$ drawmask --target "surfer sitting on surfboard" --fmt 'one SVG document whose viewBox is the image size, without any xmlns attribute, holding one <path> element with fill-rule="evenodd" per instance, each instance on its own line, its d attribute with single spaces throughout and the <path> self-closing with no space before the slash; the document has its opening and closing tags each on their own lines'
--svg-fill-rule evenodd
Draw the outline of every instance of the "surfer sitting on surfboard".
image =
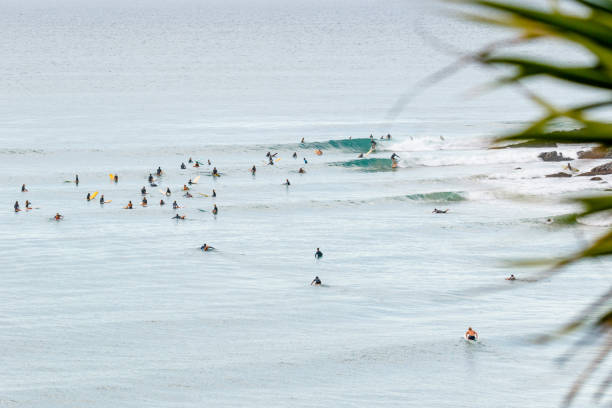
<svg viewBox="0 0 612 408">
<path fill-rule="evenodd" d="M 31 209 L 31 207 L 32 203 L 30 202 L 28 201 L 30 200 L 26 200 L 25 204 L 25 208 L 27 209 Z"/>
<path fill-rule="evenodd" d="M 160 206 L 166 205 L 165 204 L 165 203 L 163 199 L 161 200 L 160 201 Z"/>
<path fill-rule="evenodd" d="M 218 213 L 218 209 L 215 203 L 214 205 L 214 209 L 213 207 L 212 213 L 213 215 L 217 215 Z"/>
<path fill-rule="evenodd" d="M 468 340 L 474 340 L 472 341 L 478 340 L 478 333 L 475 331 L 470 327 L 469 327 L 465 334 L 465 338 Z"/>
<path fill-rule="evenodd" d="M 161 176 L 162 172 L 161 166 L 160 168 L 158 165 L 158 168 L 156 172 L 157 176 Z"/>
<path fill-rule="evenodd" d="M 28 191 L 25 184 L 23 184 L 21 188 L 21 191 L 24 192 L 28 192 Z"/>
<path fill-rule="evenodd" d="M 320 286 L 322 283 L 319 277 L 317 276 L 315 276 L 315 277 L 311 283 L 311 285 Z"/>
<path fill-rule="evenodd" d="M 101 195 L 100 201 L 99 199 L 100 204 L 104 204 L 104 195 Z"/>
<path fill-rule="evenodd" d="M 215 176 L 219 176 L 218 170 L 217 170 L 215 166 L 212 171 L 212 175 Z"/>
<path fill-rule="evenodd" d="M 214 249 L 213 247 L 208 245 L 206 243 L 199 248 L 203 251 L 208 251 Z"/>
<path fill-rule="evenodd" d="M 316 259 L 319 259 L 323 257 L 323 253 L 321 252 L 319 248 L 318 247 L 314 255 Z"/>
<path fill-rule="evenodd" d="M 58 221 L 64 218 L 63 217 L 63 216 L 58 213 L 56 213 L 56 215 L 54 217 L 55 220 Z"/>
<path fill-rule="evenodd" d="M 184 170 L 185 168 L 186 170 L 186 166 L 183 162 L 180 167 L 180 168 Z"/>
<path fill-rule="evenodd" d="M 15 212 L 19 212 L 20 211 L 20 207 L 18 201 L 16 201 L 14 205 L 14 208 Z"/>
<path fill-rule="evenodd" d="M 298 173 L 303 174 L 305 173 L 305 170 L 302 168 L 301 167 L 298 171 Z"/>
<path fill-rule="evenodd" d="M 516 279 L 515 275 L 512 274 L 508 277 L 504 279 L 508 280 L 516 280 Z"/>
<path fill-rule="evenodd" d="M 176 199 L 173 203 L 173 209 L 175 209 L 179 208 L 179 206 L 176 201 Z"/>
<path fill-rule="evenodd" d="M 154 181 L 154 178 L 150 172 L 148 179 L 148 182 L 151 183 Z"/>
</svg>

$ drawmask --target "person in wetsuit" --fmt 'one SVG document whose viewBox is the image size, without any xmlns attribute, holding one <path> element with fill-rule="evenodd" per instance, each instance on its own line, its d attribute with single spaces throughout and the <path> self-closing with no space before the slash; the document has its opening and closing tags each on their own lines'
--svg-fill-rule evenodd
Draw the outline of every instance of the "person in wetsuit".
<svg viewBox="0 0 612 408">
<path fill-rule="evenodd" d="M 215 176 L 219 176 L 218 170 L 217 170 L 215 166 L 212 171 L 212 175 Z"/>
<path fill-rule="evenodd" d="M 256 173 L 256 167 L 254 164 L 251 170 L 252 175 L 255 175 Z"/>
<path fill-rule="evenodd" d="M 311 285 L 320 286 L 322 283 L 319 277 L 317 276 L 315 276 L 315 277 L 311 283 Z"/>
<path fill-rule="evenodd" d="M 24 183 L 21 188 L 21 192 L 28 192 L 28 189 L 27 191 L 26 186 Z"/>
<path fill-rule="evenodd" d="M 173 209 L 175 209 L 179 208 L 179 204 L 178 206 L 176 199 L 173 203 Z"/>
<path fill-rule="evenodd" d="M 154 181 L 154 178 L 150 172 L 148 179 L 148 182 L 151 183 Z"/>
<path fill-rule="evenodd" d="M 187 184 L 189 185 L 193 185 L 193 182 L 190 178 Z"/>
<path fill-rule="evenodd" d="M 127 206 L 127 209 L 133 209 L 133 205 L 131 201 L 132 200 L 130 200 Z"/>
<path fill-rule="evenodd" d="M 143 206 L 147 206 L 148 202 L 146 198 L 147 197 L 143 197 L 141 205 Z"/>
<path fill-rule="evenodd" d="M 15 212 L 19 212 L 20 211 L 20 207 L 18 201 L 16 201 L 14 205 L 14 208 Z"/>
<path fill-rule="evenodd" d="M 117 183 L 118 183 L 118 176 L 116 173 L 114 176 L 114 182 Z"/>
<path fill-rule="evenodd" d="M 400 158 L 400 156 L 395 153 L 393 153 L 390 158 L 392 159 L 390 160 L 395 160 L 396 158 Z"/>
<path fill-rule="evenodd" d="M 87 193 L 86 200 L 89 201 L 91 200 L 91 194 L 89 193 Z"/>
<path fill-rule="evenodd" d="M 58 221 L 64 218 L 63 217 L 61 214 L 57 213 L 56 214 L 54 217 L 55 220 Z"/>
<path fill-rule="evenodd" d="M 214 209 L 213 207 L 212 213 L 213 215 L 217 215 L 218 213 L 218 208 L 216 204 L 214 204 Z"/>
<path fill-rule="evenodd" d="M 185 193 L 187 194 L 183 195 L 187 198 L 191 198 L 193 197 L 192 194 L 191 194 L 188 192 Z"/>
<path fill-rule="evenodd" d="M 444 214 L 448 212 L 450 210 L 448 209 L 444 210 L 440 210 L 436 208 L 433 208 L 435 209 L 431 212 L 433 213 L 440 214 Z"/>
<path fill-rule="evenodd" d="M 157 176 L 161 176 L 162 172 L 162 170 L 160 166 L 158 166 L 158 168 L 156 172 Z"/>
<path fill-rule="evenodd" d="M 27 209 L 31 209 L 31 207 L 32 203 L 30 202 L 28 201 L 30 200 L 26 200 L 25 204 L 25 208 Z"/>
<path fill-rule="evenodd" d="M 308 162 L 306 158 L 304 156 L 303 161 L 304 159 L 304 164 L 307 164 Z"/>
<path fill-rule="evenodd" d="M 189 189 L 190 188 L 186 186 L 188 185 L 184 185 L 183 190 L 184 191 L 188 191 Z"/>
<path fill-rule="evenodd" d="M 274 162 L 271 156 L 269 159 L 268 165 L 274 165 Z"/>
<path fill-rule="evenodd" d="M 213 188 L 212 193 L 212 197 L 216 197 L 217 195 L 215 190 Z"/>
<path fill-rule="evenodd" d="M 170 188 L 168 187 L 165 194 L 167 195 L 165 196 L 170 196 L 171 194 Z"/>
<path fill-rule="evenodd" d="M 104 204 L 104 195 L 101 195 L 100 200 L 99 199 L 100 204 Z"/>
<path fill-rule="evenodd" d="M 190 157 L 188 161 L 188 163 L 191 163 L 189 164 L 193 163 L 193 161 L 191 157 Z"/>
<path fill-rule="evenodd" d="M 284 184 L 283 182 L 283 185 L 290 186 L 291 184 L 287 178 Z"/>
<path fill-rule="evenodd" d="M 146 195 L 147 193 L 145 186 L 144 185 L 141 189 L 141 193 L 142 195 Z"/>
<path fill-rule="evenodd" d="M 182 163 L 180 167 L 182 169 L 186 169 L 186 167 L 185 163 Z"/>
<path fill-rule="evenodd" d="M 79 178 L 77 174 L 75 177 L 75 183 L 78 187 L 79 182 Z"/>
<path fill-rule="evenodd" d="M 182 215 L 184 216 L 180 216 L 177 214 L 173 217 L 171 218 L 174 219 L 181 219 L 181 220 L 186 218 L 186 216 Z"/>
<path fill-rule="evenodd" d="M 297 152 L 294 152 L 292 156 L 295 160 L 297 157 Z"/>
<path fill-rule="evenodd" d="M 206 244 L 204 244 L 199 248 L 203 251 L 208 251 L 214 249 L 213 247 L 208 245 L 208 244 L 204 243 Z"/>
<path fill-rule="evenodd" d="M 320 248 L 317 248 L 317 249 L 314 256 L 315 256 L 316 259 L 319 259 L 323 257 L 323 253 L 320 250 Z"/>
<path fill-rule="evenodd" d="M 161 199 L 160 202 L 160 206 L 166 205 L 165 204 L 165 203 L 163 199 Z"/>
</svg>

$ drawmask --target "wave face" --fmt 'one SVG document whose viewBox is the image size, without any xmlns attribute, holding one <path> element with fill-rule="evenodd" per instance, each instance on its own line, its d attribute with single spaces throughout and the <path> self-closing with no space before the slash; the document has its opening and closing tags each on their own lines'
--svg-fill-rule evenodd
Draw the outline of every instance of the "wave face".
<svg viewBox="0 0 612 408">
<path fill-rule="evenodd" d="M 371 142 L 369 138 L 356 138 L 354 139 L 340 139 L 330 140 L 326 142 L 311 142 L 295 144 L 274 145 L 268 148 L 272 150 L 296 150 L 300 149 L 313 150 L 319 149 L 324 151 L 327 150 L 338 150 L 348 152 L 367 152 L 371 146 Z M 376 140 L 377 144 L 383 141 Z"/>
<path fill-rule="evenodd" d="M 456 202 L 463 201 L 467 200 L 463 192 L 437 192 L 414 194 L 406 195 L 405 198 L 415 201 L 438 202 Z"/>
<path fill-rule="evenodd" d="M 359 159 L 351 160 L 343 162 L 336 162 L 330 163 L 331 166 L 352 167 L 357 168 L 364 171 L 389 171 L 393 170 L 392 165 L 392 160 L 387 158 L 365 158 L 363 159 Z"/>
</svg>

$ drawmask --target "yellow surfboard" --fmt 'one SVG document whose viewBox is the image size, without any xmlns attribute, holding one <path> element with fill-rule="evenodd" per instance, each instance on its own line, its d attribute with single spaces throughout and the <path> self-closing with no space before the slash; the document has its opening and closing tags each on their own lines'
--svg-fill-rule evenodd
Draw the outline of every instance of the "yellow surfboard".
<svg viewBox="0 0 612 408">
<path fill-rule="evenodd" d="M 192 184 L 197 184 L 197 183 L 199 180 L 201 176 L 197 176 L 196 178 L 192 180 Z"/>
<path fill-rule="evenodd" d="M 97 196 L 98 192 L 97 191 L 95 192 L 92 194 L 91 193 L 90 200 L 96 199 L 94 198 Z"/>
<path fill-rule="evenodd" d="M 114 174 L 109 174 L 109 177 L 111 181 L 114 181 Z"/>
</svg>

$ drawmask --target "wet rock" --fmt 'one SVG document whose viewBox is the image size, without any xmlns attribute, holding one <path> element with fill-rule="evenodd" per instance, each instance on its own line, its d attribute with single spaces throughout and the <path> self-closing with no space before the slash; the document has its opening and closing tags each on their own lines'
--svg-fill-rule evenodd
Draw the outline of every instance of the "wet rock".
<svg viewBox="0 0 612 408">
<path fill-rule="evenodd" d="M 591 149 L 586 151 L 581 151 L 577 152 L 577 157 L 580 159 L 597 159 L 612 158 L 612 149 L 601 147 L 595 147 Z"/>
<path fill-rule="evenodd" d="M 546 162 L 553 162 L 566 161 L 570 161 L 574 159 L 570 158 L 564 157 L 562 153 L 557 153 L 556 151 L 553 151 L 549 152 L 544 152 L 538 155 L 539 158 Z"/>
<path fill-rule="evenodd" d="M 573 177 L 569 174 L 564 172 L 560 172 L 558 173 L 551 174 L 544 176 L 547 177 L 558 177 L 560 178 Z"/>
<path fill-rule="evenodd" d="M 582 173 L 577 176 L 597 176 L 601 175 L 612 174 L 612 162 L 610 162 L 593 168 L 588 172 Z"/>
<path fill-rule="evenodd" d="M 594 181 L 599 181 L 604 180 L 600 177 L 593 177 L 589 180 Z"/>
</svg>

